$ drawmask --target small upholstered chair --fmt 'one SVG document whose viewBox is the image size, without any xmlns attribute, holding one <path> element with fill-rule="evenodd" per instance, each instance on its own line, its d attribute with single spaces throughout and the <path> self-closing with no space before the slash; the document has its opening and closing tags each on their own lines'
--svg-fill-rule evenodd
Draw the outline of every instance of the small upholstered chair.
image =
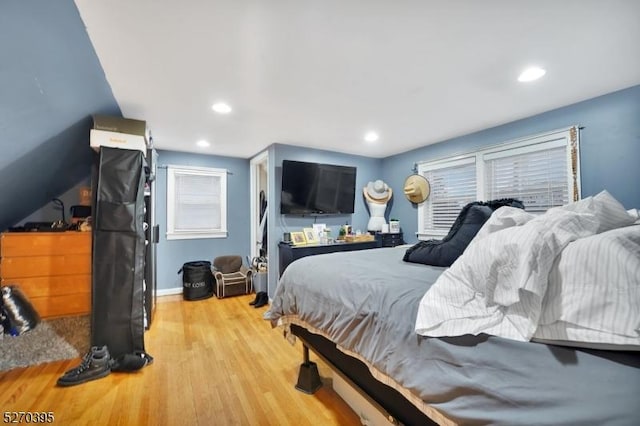
<svg viewBox="0 0 640 426">
<path fill-rule="evenodd" d="M 213 262 L 212 271 L 216 281 L 216 296 L 219 298 L 242 294 L 247 294 L 252 292 L 252 270 L 243 265 L 241 256 L 237 255 L 226 255 L 216 257 Z"/>
</svg>

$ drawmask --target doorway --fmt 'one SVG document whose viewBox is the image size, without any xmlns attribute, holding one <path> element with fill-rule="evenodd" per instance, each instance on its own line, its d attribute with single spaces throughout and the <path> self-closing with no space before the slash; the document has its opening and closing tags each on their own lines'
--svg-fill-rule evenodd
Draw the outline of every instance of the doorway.
<svg viewBox="0 0 640 426">
<path fill-rule="evenodd" d="M 265 204 L 268 199 L 268 152 L 264 151 L 250 160 L 250 187 L 251 231 L 251 259 L 264 255 L 268 258 L 267 249 L 268 245 L 265 237 L 267 225 L 262 221 L 266 218 L 266 213 Z"/>
</svg>

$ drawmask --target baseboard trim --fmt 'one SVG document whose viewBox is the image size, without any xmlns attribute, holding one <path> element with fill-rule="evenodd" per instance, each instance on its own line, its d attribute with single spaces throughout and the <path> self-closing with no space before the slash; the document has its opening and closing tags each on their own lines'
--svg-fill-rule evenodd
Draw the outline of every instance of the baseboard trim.
<svg viewBox="0 0 640 426">
<path fill-rule="evenodd" d="M 158 289 L 156 293 L 158 297 L 174 295 L 182 294 L 184 288 L 180 287 L 175 287 L 177 288 L 162 289 Z"/>
</svg>

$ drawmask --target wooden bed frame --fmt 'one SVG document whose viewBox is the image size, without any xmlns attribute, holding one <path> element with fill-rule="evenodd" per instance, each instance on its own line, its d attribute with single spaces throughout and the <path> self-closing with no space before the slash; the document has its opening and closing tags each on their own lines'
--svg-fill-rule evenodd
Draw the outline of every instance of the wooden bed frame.
<svg viewBox="0 0 640 426">
<path fill-rule="evenodd" d="M 422 425 L 438 425 L 404 397 L 395 389 L 384 384 L 373 377 L 368 368 L 363 362 L 344 353 L 337 348 L 335 343 L 320 335 L 315 334 L 296 324 L 290 324 L 291 332 L 302 341 L 304 362 L 300 367 L 297 389 L 303 392 L 313 394 L 321 385 L 316 365 L 309 360 L 309 349 L 330 366 L 344 380 L 387 418 L 391 424 Z"/>
</svg>

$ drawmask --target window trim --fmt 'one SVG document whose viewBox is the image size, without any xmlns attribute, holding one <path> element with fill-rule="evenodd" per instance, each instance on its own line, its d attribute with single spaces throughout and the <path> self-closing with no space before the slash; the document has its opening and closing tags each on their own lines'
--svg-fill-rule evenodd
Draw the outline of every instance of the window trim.
<svg viewBox="0 0 640 426">
<path fill-rule="evenodd" d="M 416 162 L 415 169 L 419 175 L 427 171 L 435 170 L 462 165 L 464 161 L 471 162 L 475 159 L 476 169 L 476 200 L 485 200 L 485 161 L 492 159 L 519 154 L 544 150 L 554 147 L 566 147 L 567 187 L 569 194 L 569 200 L 578 201 L 581 197 L 580 165 L 579 144 L 579 126 L 575 125 L 569 127 L 546 132 L 496 144 L 465 153 L 441 158 L 435 160 Z M 449 231 L 423 229 L 427 200 L 418 206 L 418 230 L 416 234 L 420 240 L 445 237 Z"/>
<path fill-rule="evenodd" d="M 227 207 L 228 203 L 227 194 L 227 178 L 228 170 L 219 168 L 199 167 L 173 165 L 167 165 L 167 229 L 166 236 L 167 240 L 201 239 L 206 238 L 225 238 L 228 236 L 227 223 Z M 212 228 L 207 230 L 195 231 L 181 231 L 175 229 L 175 197 L 176 193 L 175 184 L 175 180 L 176 174 L 220 177 L 220 229 Z"/>
</svg>

